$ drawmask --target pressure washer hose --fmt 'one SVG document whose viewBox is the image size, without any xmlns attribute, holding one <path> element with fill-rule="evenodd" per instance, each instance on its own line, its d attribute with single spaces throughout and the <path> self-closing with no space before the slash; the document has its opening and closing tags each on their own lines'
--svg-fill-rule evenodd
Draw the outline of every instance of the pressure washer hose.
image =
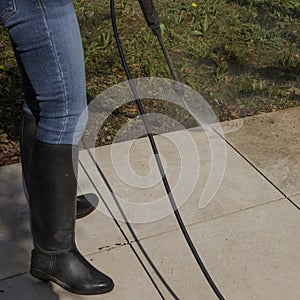
<svg viewBox="0 0 300 300">
<path fill-rule="evenodd" d="M 157 147 L 143 108 L 141 101 L 138 96 L 136 89 L 132 80 L 124 54 L 121 43 L 118 31 L 115 13 L 114 0 L 110 0 L 111 17 L 114 34 L 122 64 L 136 103 L 147 133 L 156 161 L 161 177 L 163 183 L 171 205 L 180 228 L 197 263 L 219 300 L 225 300 L 225 299 L 215 284 L 206 268 L 189 235 L 179 212 L 166 176 L 158 151 Z M 164 44 L 161 33 L 158 15 L 151 0 L 139 0 L 139 2 L 148 25 L 157 37 L 162 48 L 173 78 L 178 83 L 177 76 Z M 174 86 L 175 90 L 182 95 L 181 85 L 179 84 Z"/>
</svg>

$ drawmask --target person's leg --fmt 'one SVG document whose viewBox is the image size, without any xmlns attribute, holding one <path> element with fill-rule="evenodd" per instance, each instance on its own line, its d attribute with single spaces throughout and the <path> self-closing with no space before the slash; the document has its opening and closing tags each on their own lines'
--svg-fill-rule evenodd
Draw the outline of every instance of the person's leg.
<svg viewBox="0 0 300 300">
<path fill-rule="evenodd" d="M 20 138 L 21 154 L 23 181 L 24 192 L 27 200 L 28 200 L 28 186 L 29 168 L 31 159 L 33 142 L 36 135 L 37 127 L 37 120 L 39 119 L 39 115 L 40 111 L 36 97 L 36 93 L 27 75 L 21 60 L 20 55 L 16 52 L 16 57 L 22 78 L 25 103 L 23 109 L 24 112 L 21 127 Z M 94 194 L 90 193 L 83 195 L 79 195 L 76 200 L 76 207 L 77 205 L 76 215 L 77 219 L 82 218 L 90 214 L 95 209 L 99 202 L 98 197 Z M 31 108 L 30 110 L 29 105 Z"/>
<path fill-rule="evenodd" d="M 17 12 L 7 20 L 5 25 L 7 26 L 17 58 L 22 64 L 31 85 L 35 93 L 35 97 L 27 97 L 27 105 L 37 120 L 37 139 L 46 143 L 61 144 L 78 144 L 86 122 L 87 112 L 84 63 L 82 45 L 76 17 L 71 0 L 16 0 Z"/>
<path fill-rule="evenodd" d="M 80 294 L 98 294 L 110 291 L 113 287 L 112 280 L 89 264 L 77 250 L 74 237 L 76 189 L 77 189 L 78 144 L 86 121 L 86 107 L 84 65 L 81 40 L 76 17 L 71 0 L 5 0 L 15 4 L 16 11 L 4 20 L 4 25 L 8 30 L 17 58 L 21 63 L 36 97 L 27 97 L 27 105 L 37 121 L 37 131 L 33 143 L 32 155 L 29 170 L 29 199 L 34 245 L 31 263 L 31 274 L 36 277 L 45 281 L 52 280 L 70 291 Z"/>
</svg>

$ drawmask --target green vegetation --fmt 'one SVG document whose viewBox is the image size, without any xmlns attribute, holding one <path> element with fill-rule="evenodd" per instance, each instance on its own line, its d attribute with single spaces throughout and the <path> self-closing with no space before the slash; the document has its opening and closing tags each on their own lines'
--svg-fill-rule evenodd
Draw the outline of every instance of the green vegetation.
<svg viewBox="0 0 300 300">
<path fill-rule="evenodd" d="M 275 0 L 241 0 L 227 1 L 223 0 L 189 1 L 184 0 L 170 1 L 155 1 L 160 16 L 162 29 L 165 41 L 181 81 L 187 84 L 204 96 L 214 109 L 220 120 L 227 120 L 291 107 L 299 105 L 300 93 L 300 0 L 283 1 Z M 121 66 L 112 31 L 108 1 L 90 0 L 74 0 L 78 15 L 85 52 L 87 79 L 87 92 L 89 101 L 106 88 L 126 79 Z M 155 37 L 146 26 L 137 1 L 127 1 L 121 0 L 116 3 L 119 28 L 124 49 L 133 77 L 155 76 L 160 77 L 171 77 Z M 0 164 L 17 161 L 18 153 L 17 146 L 19 121 L 21 113 L 21 80 L 7 34 L 3 28 L 0 33 L 0 147 Z M 99 140 L 99 144 L 109 143 L 105 136 L 113 136 L 120 124 L 132 116 L 135 109 L 133 105 L 128 105 L 109 119 Z M 160 111 L 166 111 L 168 104 L 157 101 L 154 106 L 146 103 L 147 110 L 154 107 Z M 179 122 L 187 118 L 178 108 L 170 108 L 172 116 L 178 113 Z M 2 157 L 9 157 L 6 161 Z"/>
</svg>

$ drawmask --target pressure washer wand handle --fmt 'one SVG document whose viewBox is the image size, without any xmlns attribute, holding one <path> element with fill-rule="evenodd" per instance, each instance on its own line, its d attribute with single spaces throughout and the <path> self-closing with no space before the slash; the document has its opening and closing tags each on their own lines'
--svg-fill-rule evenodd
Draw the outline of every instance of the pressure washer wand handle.
<svg viewBox="0 0 300 300">
<path fill-rule="evenodd" d="M 178 78 L 171 60 L 169 56 L 166 48 L 164 44 L 161 32 L 160 25 L 160 21 L 152 0 L 139 0 L 139 3 L 143 12 L 146 21 L 148 26 L 151 28 L 154 34 L 158 39 L 165 58 L 171 73 L 172 77 L 175 82 L 174 83 L 174 88 L 177 94 L 182 97 L 184 95 L 184 91 L 182 86 L 179 82 Z"/>
<path fill-rule="evenodd" d="M 141 7 L 143 13 L 148 26 L 152 29 L 153 33 L 157 36 L 161 35 L 160 22 L 159 17 L 157 13 L 152 0 L 139 0 L 139 3 Z"/>
</svg>

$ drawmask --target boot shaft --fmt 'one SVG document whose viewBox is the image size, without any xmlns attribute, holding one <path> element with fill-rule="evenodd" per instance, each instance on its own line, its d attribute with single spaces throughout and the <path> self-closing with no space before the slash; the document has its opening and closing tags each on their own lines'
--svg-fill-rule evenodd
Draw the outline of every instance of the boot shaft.
<svg viewBox="0 0 300 300">
<path fill-rule="evenodd" d="M 60 251 L 69 249 L 74 246 L 74 234 L 76 207 L 77 177 L 78 161 L 78 146 L 49 144 L 36 140 L 35 139 L 30 167 L 29 188 L 30 192 L 29 201 L 32 224 L 32 230 L 34 243 L 44 250 L 51 251 Z"/>
</svg>

